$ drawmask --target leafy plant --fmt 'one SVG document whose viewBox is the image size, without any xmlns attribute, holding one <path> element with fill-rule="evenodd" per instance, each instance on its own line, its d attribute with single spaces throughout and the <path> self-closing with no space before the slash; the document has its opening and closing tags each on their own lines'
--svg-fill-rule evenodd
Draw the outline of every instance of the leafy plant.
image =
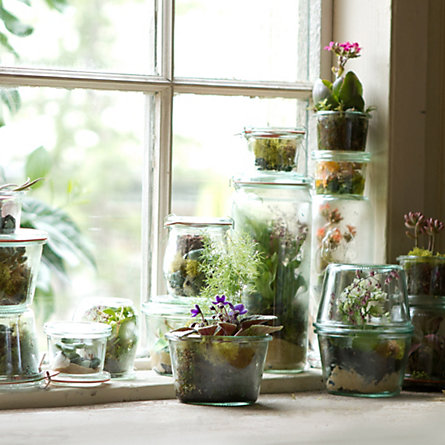
<svg viewBox="0 0 445 446">
<path fill-rule="evenodd" d="M 255 282 L 259 274 L 259 268 L 262 260 L 262 256 L 258 249 L 257 245 L 249 234 L 233 231 L 229 231 L 225 242 L 213 240 L 209 238 L 204 239 L 203 249 L 201 253 L 200 266 L 200 272 L 202 272 L 205 278 L 204 282 L 205 286 L 201 292 L 201 297 L 212 298 L 218 294 L 226 293 L 235 303 L 240 303 L 243 291 L 247 287 L 252 290 L 255 288 Z"/>
<path fill-rule="evenodd" d="M 414 249 L 410 251 L 408 255 L 425 256 L 430 256 L 434 255 L 435 241 L 436 237 L 445 227 L 444 223 L 438 219 L 426 218 L 422 212 L 410 212 L 404 215 L 404 223 L 406 228 L 409 228 L 405 233 L 408 237 L 414 240 Z M 427 248 L 423 248 L 419 247 L 419 241 L 422 235 L 426 236 L 427 242 Z M 438 252 L 437 256 L 441 256 Z"/>
<path fill-rule="evenodd" d="M 239 317 L 247 313 L 247 311 L 242 303 L 235 305 L 226 300 L 226 296 L 222 295 L 215 298 L 210 309 L 214 313 L 209 321 L 205 316 L 198 304 L 191 310 L 192 317 L 200 316 L 202 321 L 193 323 L 188 327 L 181 327 L 171 332 L 181 338 L 192 335 L 207 336 L 253 336 L 264 335 L 275 332 L 280 331 L 283 326 L 272 326 L 268 324 L 276 320 L 276 316 L 249 315 L 239 319 Z"/>
<path fill-rule="evenodd" d="M 365 110 L 365 103 L 363 97 L 363 88 L 360 81 L 354 72 L 350 71 L 343 76 L 346 63 L 350 59 L 360 57 L 360 52 L 362 49 L 357 42 L 353 43 L 348 42 L 340 43 L 331 41 L 324 49 L 333 52 L 337 57 L 337 66 L 332 67 L 332 71 L 335 76 L 334 82 L 324 79 L 319 79 L 315 81 L 313 89 L 313 96 L 314 106 L 317 111 L 325 110 L 340 111 L 352 110 L 356 111 L 369 113 L 372 109 L 371 107 Z"/>
</svg>

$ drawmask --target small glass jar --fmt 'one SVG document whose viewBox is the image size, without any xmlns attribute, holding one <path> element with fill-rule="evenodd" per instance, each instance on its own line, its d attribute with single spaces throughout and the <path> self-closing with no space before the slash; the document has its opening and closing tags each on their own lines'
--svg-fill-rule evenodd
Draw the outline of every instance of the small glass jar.
<svg viewBox="0 0 445 446">
<path fill-rule="evenodd" d="M 279 173 L 272 177 L 258 176 L 233 180 L 235 191 L 232 208 L 232 214 L 235 224 L 235 230 L 248 233 L 256 243 L 262 258 L 258 276 L 252 287 L 245 290 L 243 302 L 250 313 L 277 316 L 277 325 L 283 325 L 283 329 L 273 335 L 266 360 L 265 371 L 275 373 L 298 373 L 303 371 L 306 363 L 310 257 L 311 201 L 309 181 L 302 179 L 284 179 Z"/>
<path fill-rule="evenodd" d="M 32 304 L 43 246 L 46 242 L 48 235 L 44 232 L 32 229 L 20 229 L 12 234 L 4 234 L 0 235 L 0 312 L 8 311 L 13 312 L 23 311 Z"/>
<path fill-rule="evenodd" d="M 371 158 L 370 153 L 366 152 L 362 152 L 332 151 L 325 150 L 321 151 L 316 151 L 312 152 L 312 158 L 315 163 L 315 193 L 322 195 L 351 195 L 362 196 L 365 189 L 366 168 Z"/>
<path fill-rule="evenodd" d="M 172 330 L 189 325 L 193 320 L 190 311 L 194 304 L 198 303 L 201 309 L 205 312 L 208 305 L 208 300 L 204 298 L 193 299 L 193 303 L 187 298 L 176 298 L 166 295 L 161 296 L 155 296 L 149 301 L 142 304 L 142 312 L 145 316 L 147 336 L 147 345 L 152 369 L 160 375 L 172 375 L 172 368 L 168 341 L 165 336 L 166 333 Z"/>
<path fill-rule="evenodd" d="M 0 189 L 0 234 L 11 234 L 20 228 L 21 210 L 22 199 L 24 192 L 4 189 Z"/>
<path fill-rule="evenodd" d="M 311 278 L 311 288 L 309 310 L 309 344 L 308 361 L 312 367 L 320 367 L 320 357 L 318 347 L 318 341 L 312 326 L 316 319 L 321 297 L 323 280 L 326 268 L 331 263 L 373 263 L 373 239 L 370 235 L 373 230 L 373 214 L 371 204 L 367 198 L 349 195 L 340 197 L 321 195 L 314 195 L 312 203 Z"/>
<path fill-rule="evenodd" d="M 166 333 L 171 353 L 175 390 L 177 398 L 184 403 L 226 406 L 252 405 L 258 398 L 266 353 L 271 336 L 211 336 L 182 338 L 172 333 Z"/>
<path fill-rule="evenodd" d="M 166 219 L 165 226 L 169 231 L 167 244 L 164 259 L 164 265 L 163 270 L 167 285 L 168 292 L 171 296 L 180 297 L 186 296 L 191 297 L 199 297 L 203 288 L 205 287 L 205 274 L 199 269 L 202 261 L 201 256 L 203 250 L 206 237 L 211 240 L 224 242 L 225 240 L 227 231 L 232 227 L 233 221 L 229 218 L 211 218 L 169 215 Z"/>
<path fill-rule="evenodd" d="M 74 320 L 83 321 L 89 321 L 107 324 L 111 327 L 111 333 L 107 340 L 104 368 L 105 371 L 109 372 L 112 378 L 128 379 L 134 377 L 134 362 L 138 345 L 139 329 L 139 318 L 134 304 L 130 299 L 107 297 L 84 299 L 76 309 L 74 315 Z"/>
<path fill-rule="evenodd" d="M 111 375 L 103 370 L 105 357 L 107 339 L 111 332 L 111 326 L 102 323 L 92 322 L 60 321 L 45 323 L 44 328 L 48 342 L 48 355 L 49 367 L 52 372 L 60 372 L 50 380 L 56 384 L 69 385 L 97 385 L 109 380 Z"/>
<path fill-rule="evenodd" d="M 409 314 L 404 271 L 399 265 L 390 265 L 330 264 L 327 268 L 323 288 L 322 298 L 315 326 L 318 336 L 321 355 L 323 376 L 328 393 L 354 396 L 377 397 L 385 397 L 397 395 L 401 389 L 410 346 L 413 329 Z"/>
<path fill-rule="evenodd" d="M 21 313 L 0 313 L 0 390 L 5 387 L 10 388 L 39 385 L 42 381 L 44 375 L 40 369 L 40 358 L 36 336 L 34 315 L 32 310 L 28 309 Z"/>
<path fill-rule="evenodd" d="M 302 170 L 299 164 L 300 152 L 304 150 L 303 146 L 306 132 L 303 128 L 246 128 L 243 133 L 248 142 L 248 146 L 254 157 L 254 166 L 260 171 L 271 171 L 288 172 Z M 299 173 L 306 175 L 305 170 Z M 305 164 L 305 156 L 302 163 Z"/>
<path fill-rule="evenodd" d="M 317 121 L 318 150 L 344 151 L 365 151 L 368 128 L 369 114 L 356 111 L 320 111 L 316 113 Z"/>
</svg>

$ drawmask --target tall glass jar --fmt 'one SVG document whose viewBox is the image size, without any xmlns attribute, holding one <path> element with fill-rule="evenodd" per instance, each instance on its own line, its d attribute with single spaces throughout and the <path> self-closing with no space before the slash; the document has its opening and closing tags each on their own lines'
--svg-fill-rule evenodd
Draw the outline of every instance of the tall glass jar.
<svg viewBox="0 0 445 446">
<path fill-rule="evenodd" d="M 322 290 L 323 279 L 327 266 L 331 263 L 373 263 L 373 239 L 370 235 L 373 227 L 373 216 L 371 204 L 367 198 L 348 195 L 340 197 L 320 195 L 314 195 L 312 209 L 312 245 L 311 252 L 312 256 L 311 265 L 311 288 L 309 310 L 309 348 L 308 359 L 311 366 L 320 367 L 320 361 L 317 338 L 312 325 L 316 318 Z"/>
<path fill-rule="evenodd" d="M 20 228 L 21 212 L 21 206 L 24 192 L 20 191 L 15 191 L 8 189 L 0 189 L 0 234 L 9 234 L 13 233 Z"/>
<path fill-rule="evenodd" d="M 273 177 L 258 176 L 233 180 L 235 190 L 232 211 L 236 231 L 245 231 L 251 235 L 263 257 L 258 276 L 252 289 L 247 289 L 244 295 L 245 304 L 250 313 L 276 315 L 278 325 L 283 325 L 283 329 L 274 335 L 269 347 L 265 365 L 265 372 L 286 373 L 297 373 L 303 371 L 306 364 L 310 253 L 311 204 L 310 185 L 307 180 L 287 177 L 283 182 L 283 177 L 277 174 Z"/>
<path fill-rule="evenodd" d="M 166 280 L 168 293 L 172 296 L 179 297 L 199 297 L 205 285 L 205 276 L 200 270 L 201 256 L 206 236 L 211 240 L 222 241 L 225 239 L 226 233 L 232 226 L 233 222 L 231 218 L 208 218 L 170 215 L 166 218 L 165 225 L 169 232 L 167 244 L 164 259 L 164 276 Z"/>
</svg>

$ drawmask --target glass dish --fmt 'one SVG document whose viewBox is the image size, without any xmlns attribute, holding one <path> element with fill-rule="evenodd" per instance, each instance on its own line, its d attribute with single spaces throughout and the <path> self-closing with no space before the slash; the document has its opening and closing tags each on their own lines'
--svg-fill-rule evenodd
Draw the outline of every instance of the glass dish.
<svg viewBox="0 0 445 446">
<path fill-rule="evenodd" d="M 111 333 L 107 340 L 104 366 L 104 370 L 110 373 L 111 378 L 115 378 L 128 379 L 133 377 L 134 363 L 138 344 L 139 330 L 139 318 L 134 304 L 130 299 L 107 297 L 97 298 L 84 299 L 79 305 L 75 311 L 74 316 L 74 320 L 81 321 L 89 321 L 107 324 L 111 327 Z"/>
<path fill-rule="evenodd" d="M 110 379 L 110 374 L 103 371 L 107 339 L 111 332 L 111 326 L 102 323 L 92 322 L 60 321 L 45 323 L 44 328 L 48 342 L 48 358 L 50 371 L 60 373 L 51 381 L 57 384 L 72 385 L 94 385 L 99 384 Z"/>
</svg>

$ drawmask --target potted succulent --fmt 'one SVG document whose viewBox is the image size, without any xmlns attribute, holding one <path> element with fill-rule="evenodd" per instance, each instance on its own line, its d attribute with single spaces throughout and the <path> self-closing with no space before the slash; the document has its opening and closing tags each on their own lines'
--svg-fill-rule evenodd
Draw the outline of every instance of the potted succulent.
<svg viewBox="0 0 445 446">
<path fill-rule="evenodd" d="M 404 222 L 407 229 L 406 235 L 414 241 L 414 247 L 407 255 L 399 256 L 398 260 L 405 270 L 407 279 L 408 297 L 412 322 L 414 326 L 412 344 L 409 354 L 405 382 L 406 386 L 441 388 L 445 387 L 445 256 L 435 251 L 436 236 L 445 228 L 443 222 L 437 219 L 427 218 L 420 212 L 410 212 L 404 215 Z M 422 241 L 426 243 L 422 246 Z"/>
<path fill-rule="evenodd" d="M 228 301 L 225 295 L 217 296 L 209 310 L 214 314 L 207 319 L 197 304 L 191 311 L 192 316 L 201 318 L 200 322 L 194 322 L 188 327 L 183 327 L 169 332 L 165 335 L 169 341 L 176 395 L 181 402 L 216 405 L 242 405 L 253 404 L 258 397 L 268 343 L 271 338 L 270 333 L 278 331 L 283 327 L 270 325 L 276 319 L 274 316 L 246 315 L 247 311 L 241 303 L 235 305 Z"/>
<path fill-rule="evenodd" d="M 357 42 L 353 43 L 348 42 L 340 43 L 331 41 L 325 50 L 333 52 L 337 57 L 337 65 L 331 68 L 335 78 L 333 82 L 325 79 L 319 79 L 314 82 L 313 95 L 314 108 L 317 113 L 317 126 L 318 148 L 322 150 L 365 151 L 369 117 L 372 107 L 365 108 L 362 84 L 354 72 L 350 71 L 344 74 L 346 62 L 350 59 L 359 57 L 362 49 Z"/>
<path fill-rule="evenodd" d="M 359 265 L 331 264 L 327 268 L 323 289 L 323 296 L 315 326 L 318 336 L 321 355 L 323 376 L 328 392 L 343 395 L 375 397 L 395 396 L 400 392 L 407 360 L 412 330 L 408 309 L 403 271 L 399 265 Z"/>
</svg>

